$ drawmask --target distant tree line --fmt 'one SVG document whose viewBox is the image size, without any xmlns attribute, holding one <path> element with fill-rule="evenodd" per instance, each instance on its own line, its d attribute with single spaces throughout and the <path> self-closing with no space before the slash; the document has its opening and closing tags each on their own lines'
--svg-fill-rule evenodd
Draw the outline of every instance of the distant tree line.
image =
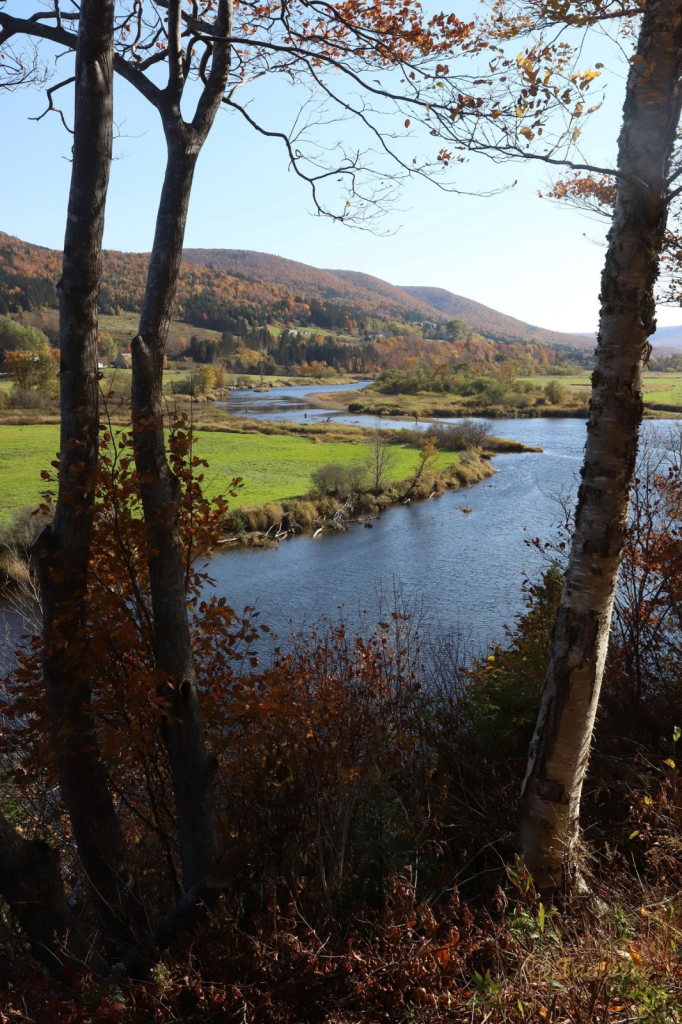
<svg viewBox="0 0 682 1024">
<path fill-rule="evenodd" d="M 259 353 L 264 372 L 280 372 L 315 363 L 334 368 L 338 372 L 360 373 L 375 368 L 379 363 L 380 357 L 375 347 L 369 342 L 360 340 L 356 343 L 341 342 L 333 336 L 307 335 L 284 328 L 277 337 L 266 327 L 251 326 L 243 319 L 235 324 L 234 334 L 225 330 L 220 339 L 209 339 L 193 336 L 183 355 L 197 363 L 210 364 L 220 359 L 224 359 L 228 368 L 236 372 L 248 372 L 253 369 L 254 361 L 249 352 Z"/>
</svg>

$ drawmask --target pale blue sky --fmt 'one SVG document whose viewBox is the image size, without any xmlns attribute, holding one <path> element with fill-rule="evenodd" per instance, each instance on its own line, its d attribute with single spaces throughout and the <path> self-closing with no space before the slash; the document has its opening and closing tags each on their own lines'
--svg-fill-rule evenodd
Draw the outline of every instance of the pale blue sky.
<svg viewBox="0 0 682 1024">
<path fill-rule="evenodd" d="M 514 189 L 490 198 L 444 194 L 432 185 L 416 180 L 405 187 L 399 206 L 385 223 L 397 232 L 390 237 L 373 237 L 312 216 L 307 186 L 289 172 L 280 144 L 260 137 L 229 112 L 222 110 L 200 159 L 188 220 L 186 246 L 256 249 L 322 267 L 363 270 L 396 284 L 441 286 L 539 326 L 564 331 L 590 331 L 596 329 L 602 248 L 589 240 L 601 234 L 600 226 L 537 197 L 550 178 L 543 165 L 495 165 L 478 156 L 457 174 L 463 188 L 482 190 L 519 179 Z M 54 114 L 36 123 L 28 119 L 44 110 L 44 97 L 30 90 L 13 95 L 0 95 L 0 121 L 4 143 L 0 169 L 0 229 L 34 243 L 56 248 L 62 244 L 70 167 L 66 159 L 71 141 Z M 116 118 L 128 136 L 115 143 L 120 158 L 113 165 L 106 221 L 105 246 L 130 251 L 149 251 L 166 149 L 156 113 L 119 78 L 116 83 Z M 613 61 L 605 105 L 591 131 L 592 155 L 605 160 L 614 153 L 622 96 L 622 68 Z M 289 109 L 284 86 L 277 82 L 265 96 L 272 112 Z M 661 310 L 660 326 L 682 322 L 681 310 Z M 66 89 L 59 97 L 69 113 L 73 97 Z M 60 60 L 60 74 L 68 73 L 68 56 Z"/>
</svg>

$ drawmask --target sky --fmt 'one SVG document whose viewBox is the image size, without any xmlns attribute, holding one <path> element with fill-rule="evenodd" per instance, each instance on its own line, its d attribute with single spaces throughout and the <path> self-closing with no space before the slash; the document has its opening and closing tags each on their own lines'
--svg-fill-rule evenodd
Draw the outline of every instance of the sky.
<svg viewBox="0 0 682 1024">
<path fill-rule="evenodd" d="M 363 271 L 395 284 L 442 287 L 538 326 L 566 332 L 592 332 L 597 328 L 599 279 L 604 255 L 602 227 L 579 214 L 537 197 L 551 180 L 546 166 L 539 164 L 496 165 L 480 155 L 457 171 L 456 184 L 465 191 L 483 191 L 517 184 L 491 197 L 445 193 L 429 182 L 411 181 L 404 186 L 398 204 L 381 226 L 391 233 L 382 237 L 350 229 L 314 215 L 307 185 L 291 174 L 280 142 L 260 137 L 235 114 L 222 109 L 198 163 L 187 226 L 186 247 L 248 249 L 275 254 L 319 267 Z M 30 242 L 54 248 L 61 248 L 70 171 L 70 139 L 55 114 L 31 121 L 45 110 L 45 95 L 30 89 L 12 94 L 0 93 L 0 137 L 5 140 L 0 167 L 0 230 Z M 150 251 L 165 159 L 165 145 L 157 113 L 119 78 L 115 85 L 115 116 L 121 137 L 116 140 L 106 217 L 104 247 L 126 251 Z M 623 68 L 604 42 L 595 56 L 605 61 L 606 99 L 585 139 L 593 158 L 613 160 L 623 93 Z M 294 96 L 280 80 L 266 86 L 260 100 L 274 123 L 289 117 Z M 659 327 L 682 323 L 680 309 L 660 309 Z M 73 93 L 66 88 L 55 95 L 70 121 Z M 70 56 L 59 58 L 58 76 L 70 75 Z M 352 125 L 338 129 L 352 136 Z"/>
</svg>

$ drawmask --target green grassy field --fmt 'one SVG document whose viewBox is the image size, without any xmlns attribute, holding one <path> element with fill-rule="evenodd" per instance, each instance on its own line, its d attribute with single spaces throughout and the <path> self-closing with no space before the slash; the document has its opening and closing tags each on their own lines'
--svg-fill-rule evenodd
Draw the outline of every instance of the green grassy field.
<svg viewBox="0 0 682 1024">
<path fill-rule="evenodd" d="M 645 374 L 643 379 L 644 385 L 644 394 L 645 402 L 660 403 L 678 406 L 682 412 L 682 373 L 667 373 L 659 373 Z"/>
<path fill-rule="evenodd" d="M 661 403 L 678 406 L 682 412 L 682 373 L 653 372 L 643 374 L 643 389 L 645 402 Z M 535 376 L 531 378 L 522 378 L 543 385 L 554 379 L 562 386 L 579 389 L 590 388 L 590 376 L 587 372 L 580 375 L 574 375 L 563 377 L 541 376 Z"/>
<path fill-rule="evenodd" d="M 338 396 L 317 396 L 314 403 L 324 407 L 337 408 L 349 403 L 350 412 L 363 412 L 376 415 L 392 415 L 410 417 L 416 413 L 423 418 L 443 416 L 486 416 L 489 402 L 480 402 L 477 397 L 438 392 L 389 395 L 370 389 L 357 392 L 347 392 Z M 660 418 L 682 414 L 682 372 L 652 372 L 643 374 L 643 390 L 645 410 L 649 410 L 649 415 Z M 586 372 L 562 376 L 546 375 L 519 378 L 541 388 L 552 380 L 566 390 L 568 401 L 534 410 L 533 415 L 585 415 L 591 388 L 590 374 Z M 528 415 L 521 406 L 515 413 L 517 405 L 513 395 L 503 400 L 490 415 Z"/>
<path fill-rule="evenodd" d="M 44 489 L 40 476 L 42 470 L 47 469 L 59 446 L 59 427 L 54 425 L 4 426 L 0 427 L 0 521 L 9 517 L 13 511 L 27 504 L 34 504 Z"/>
<path fill-rule="evenodd" d="M 196 454 L 209 460 L 209 469 L 205 471 L 205 491 L 211 495 L 224 491 L 235 476 L 243 477 L 244 485 L 233 505 L 251 505 L 300 496 L 311 489 L 311 472 L 325 463 L 336 462 L 346 465 L 362 463 L 368 453 L 368 445 L 348 442 L 316 443 L 304 437 L 290 437 L 198 431 Z M 25 505 L 34 505 L 45 487 L 40 477 L 41 470 L 48 468 L 58 448 L 59 428 L 54 425 L 20 426 L 0 425 L 0 521 L 10 519 L 13 512 Z M 417 465 L 418 450 L 405 446 L 394 446 L 395 460 L 388 476 L 396 480 L 408 477 Z M 456 454 L 444 453 L 439 456 L 438 469 L 458 460 Z"/>
</svg>

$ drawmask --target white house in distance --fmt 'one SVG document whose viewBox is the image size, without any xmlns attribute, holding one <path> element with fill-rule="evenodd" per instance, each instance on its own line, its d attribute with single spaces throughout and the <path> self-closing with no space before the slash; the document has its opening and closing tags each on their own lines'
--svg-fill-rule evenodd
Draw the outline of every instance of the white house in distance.
<svg viewBox="0 0 682 1024">
<path fill-rule="evenodd" d="M 113 364 L 116 369 L 132 369 L 132 356 L 130 353 L 120 352 L 117 356 Z"/>
</svg>

